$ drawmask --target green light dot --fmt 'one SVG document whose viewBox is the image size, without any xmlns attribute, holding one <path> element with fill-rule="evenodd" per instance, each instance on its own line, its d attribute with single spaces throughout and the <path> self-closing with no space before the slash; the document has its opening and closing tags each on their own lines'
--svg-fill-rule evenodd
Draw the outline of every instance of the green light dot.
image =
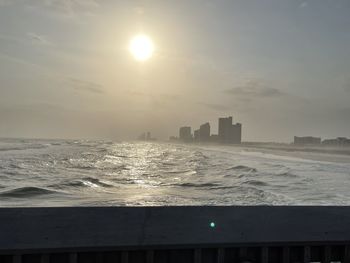
<svg viewBox="0 0 350 263">
<path fill-rule="evenodd" d="M 213 222 L 211 222 L 210 225 L 211 228 L 214 228 L 215 227 L 215 223 Z"/>
</svg>

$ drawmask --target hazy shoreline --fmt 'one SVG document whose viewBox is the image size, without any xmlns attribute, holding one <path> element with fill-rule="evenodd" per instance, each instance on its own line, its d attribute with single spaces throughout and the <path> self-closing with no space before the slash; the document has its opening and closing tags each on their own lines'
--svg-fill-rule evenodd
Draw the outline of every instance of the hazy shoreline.
<svg viewBox="0 0 350 263">
<path fill-rule="evenodd" d="M 255 143 L 251 143 L 243 142 L 242 144 L 238 145 L 207 143 L 194 144 L 192 145 L 205 146 L 214 146 L 233 147 L 233 148 L 251 152 L 258 152 L 276 155 L 279 156 L 285 156 L 316 161 L 329 162 L 350 163 L 350 147 L 340 147 L 318 146 L 296 146 L 292 144 L 276 143 L 265 143 L 261 142 Z"/>
<path fill-rule="evenodd" d="M 283 144 L 248 144 L 242 144 L 240 147 L 245 150 L 250 151 L 258 151 L 271 154 L 285 156 L 289 156 L 297 158 L 314 160 L 317 161 L 342 162 L 350 162 L 350 147 L 336 147 L 298 146 Z"/>
</svg>

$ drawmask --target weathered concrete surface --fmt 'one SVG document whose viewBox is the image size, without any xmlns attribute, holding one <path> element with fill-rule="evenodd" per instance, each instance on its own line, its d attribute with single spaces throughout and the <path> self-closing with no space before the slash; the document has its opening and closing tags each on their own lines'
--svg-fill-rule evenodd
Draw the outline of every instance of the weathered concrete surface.
<svg viewBox="0 0 350 263">
<path fill-rule="evenodd" d="M 268 207 L 257 206 L 253 207 L 88 207 L 60 208 L 0 208 L 0 251 L 34 249 L 32 250 L 52 249 L 103 248 L 112 247 L 116 248 L 131 247 L 139 248 L 145 246 L 149 247 L 172 246 L 205 246 L 274 243 L 285 242 L 289 243 L 300 242 L 342 242 L 350 241 L 350 207 Z M 215 222 L 216 228 L 210 228 L 210 222 Z"/>
</svg>

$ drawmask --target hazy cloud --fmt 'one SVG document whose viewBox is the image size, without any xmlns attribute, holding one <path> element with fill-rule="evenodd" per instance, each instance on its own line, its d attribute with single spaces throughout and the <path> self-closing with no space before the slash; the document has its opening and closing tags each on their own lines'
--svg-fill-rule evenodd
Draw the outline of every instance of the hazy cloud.
<svg viewBox="0 0 350 263">
<path fill-rule="evenodd" d="M 247 81 L 244 85 L 235 87 L 227 90 L 225 90 L 225 93 L 241 97 L 246 97 L 253 98 L 251 97 L 259 98 L 276 97 L 281 96 L 286 94 L 284 93 L 278 89 L 267 86 L 263 83 L 259 81 L 251 80 Z"/>
<path fill-rule="evenodd" d="M 33 44 L 46 45 L 51 45 L 51 42 L 49 41 L 48 40 L 45 36 L 32 32 L 29 32 L 28 31 L 27 36 L 31 41 Z"/>
<path fill-rule="evenodd" d="M 70 11 L 79 9 L 80 8 L 95 8 L 99 6 L 99 4 L 94 0 L 42 0 L 41 3 L 48 7 L 50 7 L 59 10 L 66 11 L 70 12 Z"/>
<path fill-rule="evenodd" d="M 104 93 L 102 85 L 92 82 L 78 79 L 74 78 L 69 78 L 68 81 L 72 87 L 76 90 L 80 91 L 93 93 L 100 94 Z"/>
<path fill-rule="evenodd" d="M 94 15 L 94 10 L 99 7 L 99 3 L 94 0 L 34 0 L 26 2 L 26 6 L 30 8 L 36 8 L 45 9 L 65 18 L 75 18 L 80 15 L 87 15 L 89 16 Z"/>
<path fill-rule="evenodd" d="M 42 45 L 52 45 L 52 43 L 48 40 L 46 36 L 42 35 L 32 32 L 27 32 L 24 36 L 22 35 L 18 36 L 14 35 L 0 34 L 0 39 L 6 41 L 10 42 L 14 42 L 18 44 L 25 45 L 31 44 Z"/>
</svg>

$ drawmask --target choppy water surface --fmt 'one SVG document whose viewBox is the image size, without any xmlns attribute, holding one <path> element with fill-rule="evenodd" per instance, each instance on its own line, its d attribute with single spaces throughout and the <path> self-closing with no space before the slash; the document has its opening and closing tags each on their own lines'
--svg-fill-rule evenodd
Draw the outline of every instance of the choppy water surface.
<svg viewBox="0 0 350 263">
<path fill-rule="evenodd" d="M 288 205 L 314 204 L 350 205 L 350 163 L 335 163 L 307 160 L 256 152 L 230 146 L 203 146 L 140 142 L 128 143 L 124 142 L 37 140 L 0 140 L 0 206 L 47 206 L 116 205 Z"/>
</svg>

